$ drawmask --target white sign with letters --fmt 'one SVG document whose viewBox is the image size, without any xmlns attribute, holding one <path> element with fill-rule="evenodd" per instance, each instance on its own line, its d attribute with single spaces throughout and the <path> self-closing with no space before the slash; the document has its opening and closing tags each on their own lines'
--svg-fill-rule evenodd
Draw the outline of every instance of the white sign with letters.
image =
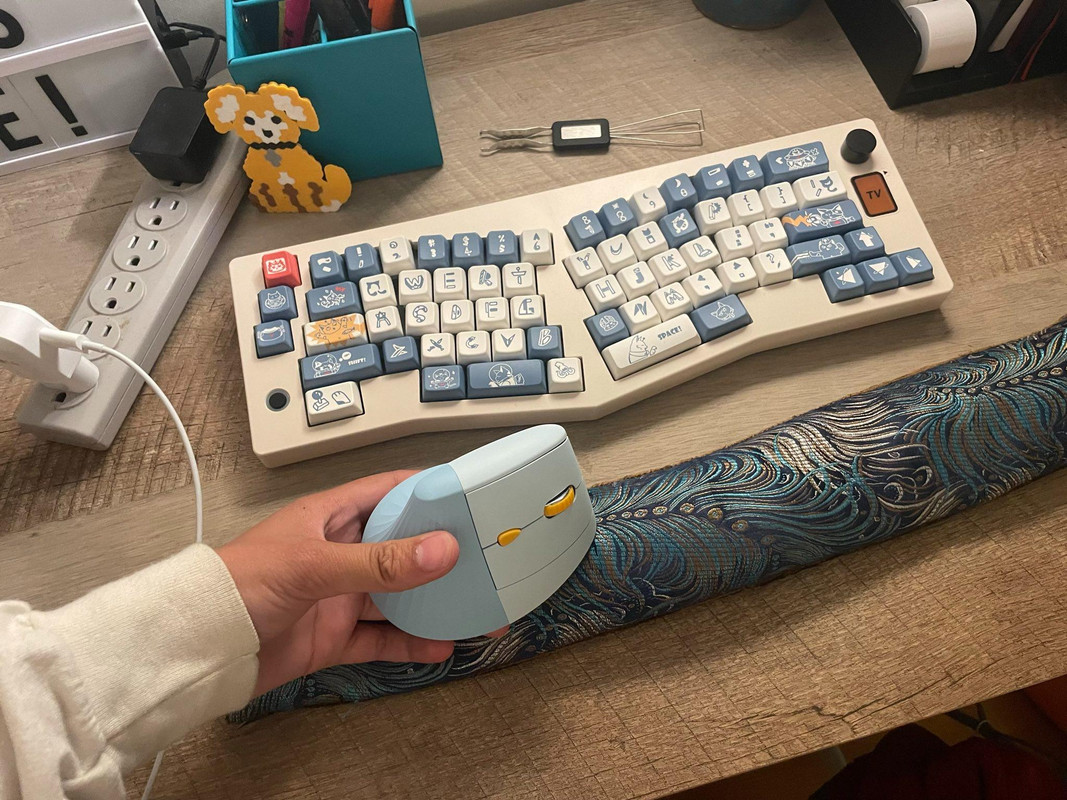
<svg viewBox="0 0 1067 800">
<path fill-rule="evenodd" d="M 137 0 L 0 0 L 0 174 L 129 143 L 156 93 L 162 86 L 179 84 L 175 74 Z"/>
</svg>

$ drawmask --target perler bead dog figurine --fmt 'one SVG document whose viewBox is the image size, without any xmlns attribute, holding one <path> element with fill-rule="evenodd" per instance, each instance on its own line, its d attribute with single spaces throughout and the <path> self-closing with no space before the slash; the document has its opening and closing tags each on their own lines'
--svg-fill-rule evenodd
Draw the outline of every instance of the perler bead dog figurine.
<svg viewBox="0 0 1067 800">
<path fill-rule="evenodd" d="M 243 87 L 227 84 L 210 89 L 205 106 L 209 118 L 220 133 L 233 131 L 250 145 L 243 168 L 252 181 L 249 194 L 254 204 L 267 212 L 330 212 L 338 210 L 351 194 L 352 184 L 345 170 L 337 165 L 328 164 L 324 167 L 298 143 L 301 129 L 316 131 L 319 126 L 317 115 L 310 101 L 300 95 L 295 88 L 270 81 L 249 94 Z"/>
</svg>

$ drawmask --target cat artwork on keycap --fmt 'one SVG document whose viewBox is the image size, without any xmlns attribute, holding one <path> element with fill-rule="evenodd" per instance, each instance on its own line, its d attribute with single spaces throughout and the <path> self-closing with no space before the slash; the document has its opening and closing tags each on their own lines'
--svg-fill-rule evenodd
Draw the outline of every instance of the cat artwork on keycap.
<svg viewBox="0 0 1067 800">
<path fill-rule="evenodd" d="M 317 357 L 312 363 L 315 377 L 321 377 L 335 374 L 340 371 L 341 365 L 335 356 L 331 354 L 325 354 Z"/>
<path fill-rule="evenodd" d="M 432 389 L 437 390 L 442 390 L 454 388 L 459 384 L 451 370 L 443 368 L 437 368 L 429 375 L 429 384 Z"/>
<path fill-rule="evenodd" d="M 525 385 L 525 378 L 521 373 L 516 374 L 510 365 L 502 363 L 497 363 L 489 370 L 489 381 L 490 385 L 495 387 L 517 385 Z"/>
<path fill-rule="evenodd" d="M 818 257 L 827 258 L 844 255 L 847 251 L 847 247 L 840 241 L 834 238 L 828 238 L 820 239 L 816 248 L 802 252 L 796 252 L 792 260 L 794 263 L 803 258 L 813 258 Z"/>
<path fill-rule="evenodd" d="M 276 310 L 286 305 L 286 299 L 280 290 L 270 290 L 266 295 L 264 299 L 264 306 L 269 310 Z"/>
<path fill-rule="evenodd" d="M 829 228 L 848 224 L 856 221 L 856 217 L 846 214 L 841 204 L 836 204 L 824 206 L 799 212 L 792 216 L 783 217 L 782 222 L 796 226 L 800 225 L 817 226 Z"/>
<path fill-rule="evenodd" d="M 783 157 L 787 166 L 791 169 L 800 169 L 813 166 L 817 163 L 820 153 L 819 148 L 815 147 L 794 147 L 786 153 Z"/>
<path fill-rule="evenodd" d="M 649 346 L 644 336 L 639 334 L 632 339 L 629 347 L 628 358 L 630 364 L 635 363 L 650 357 L 656 353 L 658 349 L 655 345 Z"/>
<path fill-rule="evenodd" d="M 736 317 L 736 311 L 732 306 L 719 301 L 714 309 L 710 313 L 718 319 L 722 321 L 728 321 Z"/>
</svg>

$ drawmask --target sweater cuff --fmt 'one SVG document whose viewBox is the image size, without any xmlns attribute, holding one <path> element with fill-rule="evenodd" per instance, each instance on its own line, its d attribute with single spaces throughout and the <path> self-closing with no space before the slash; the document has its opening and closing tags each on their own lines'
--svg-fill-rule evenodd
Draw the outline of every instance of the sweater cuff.
<svg viewBox="0 0 1067 800">
<path fill-rule="evenodd" d="M 104 585 L 66 606 L 47 612 L 37 612 L 38 622 L 57 632 L 72 650 L 84 695 L 104 734 L 126 770 L 204 722 L 245 705 L 251 697 L 257 676 L 259 643 L 256 631 L 227 568 L 213 549 L 199 543 L 123 579 Z"/>
</svg>

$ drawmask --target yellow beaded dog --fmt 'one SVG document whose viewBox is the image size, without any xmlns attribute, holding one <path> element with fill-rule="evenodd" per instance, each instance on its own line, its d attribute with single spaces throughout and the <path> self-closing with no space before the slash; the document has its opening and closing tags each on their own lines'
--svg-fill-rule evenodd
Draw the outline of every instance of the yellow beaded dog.
<svg viewBox="0 0 1067 800">
<path fill-rule="evenodd" d="M 250 145 L 243 168 L 252 181 L 249 194 L 254 204 L 267 212 L 330 212 L 338 210 L 351 194 L 352 185 L 346 170 L 336 165 L 322 165 L 298 143 L 301 129 L 316 131 L 319 126 L 317 115 L 310 101 L 300 95 L 295 88 L 270 81 L 249 94 L 243 87 L 227 84 L 210 89 L 205 106 L 209 119 L 219 133 L 233 131 Z"/>
</svg>

